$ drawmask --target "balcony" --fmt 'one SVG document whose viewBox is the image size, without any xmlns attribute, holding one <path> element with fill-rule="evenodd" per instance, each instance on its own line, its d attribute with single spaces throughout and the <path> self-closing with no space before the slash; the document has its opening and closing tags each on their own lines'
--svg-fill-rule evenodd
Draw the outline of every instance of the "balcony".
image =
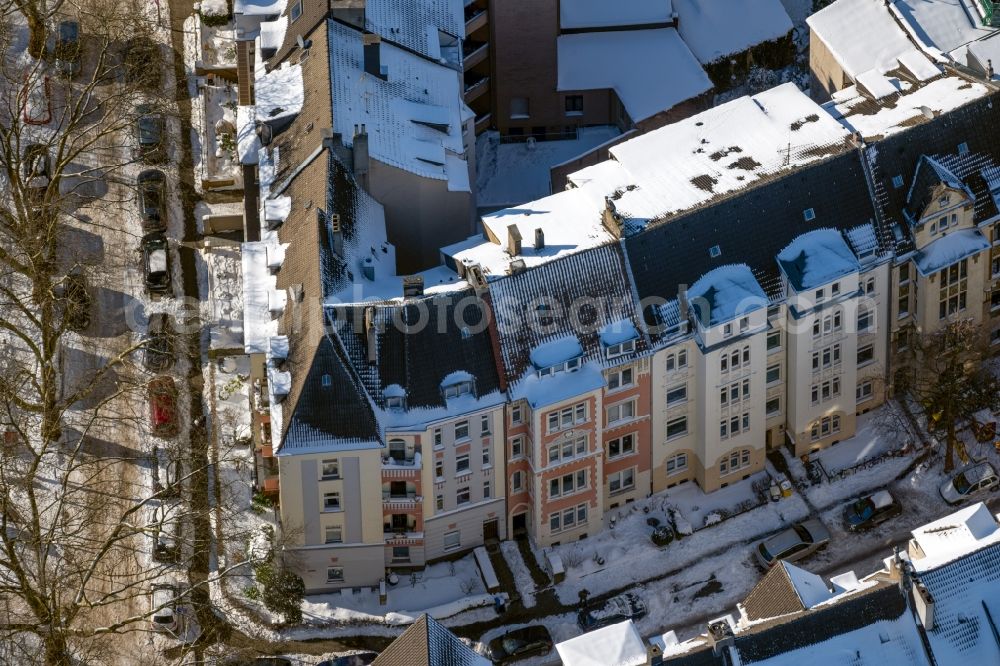
<svg viewBox="0 0 1000 666">
<path fill-rule="evenodd" d="M 383 508 L 390 510 L 407 510 L 416 509 L 422 502 L 422 497 L 413 493 L 401 496 L 395 496 L 387 493 L 383 493 Z"/>
<path fill-rule="evenodd" d="M 474 74 L 471 76 L 467 75 L 466 79 L 465 98 L 465 102 L 468 104 L 479 98 L 489 90 L 489 77 L 484 75 L 478 75 Z"/>
<path fill-rule="evenodd" d="M 467 36 L 480 29 L 486 26 L 488 22 L 488 9 L 476 7 L 475 5 L 470 5 L 465 9 L 466 22 L 465 35 Z"/>
<path fill-rule="evenodd" d="M 489 53 L 489 42 L 483 42 L 481 43 L 468 41 L 463 43 L 463 66 L 466 72 L 486 60 Z"/>
<path fill-rule="evenodd" d="M 262 480 L 261 488 L 265 494 L 277 494 L 279 491 L 279 481 L 278 477 L 273 477 Z"/>
<path fill-rule="evenodd" d="M 492 118 L 491 113 L 486 113 L 486 114 L 479 116 L 475 119 L 475 130 L 476 134 L 478 134 L 489 129 Z"/>
</svg>

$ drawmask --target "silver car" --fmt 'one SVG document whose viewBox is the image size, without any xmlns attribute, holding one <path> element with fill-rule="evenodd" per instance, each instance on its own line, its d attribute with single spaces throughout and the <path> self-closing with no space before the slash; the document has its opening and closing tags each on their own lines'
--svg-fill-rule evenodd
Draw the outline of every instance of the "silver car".
<svg viewBox="0 0 1000 666">
<path fill-rule="evenodd" d="M 787 529 L 759 543 L 754 550 L 757 560 L 766 568 L 773 566 L 779 559 L 791 562 L 801 560 L 827 545 L 830 540 L 830 534 L 824 525 L 817 519 L 810 519 L 800 523 L 794 523 Z"/>
<path fill-rule="evenodd" d="M 952 505 L 960 503 L 966 500 L 988 492 L 995 492 L 1000 486 L 1000 478 L 992 465 L 988 462 L 979 462 L 971 465 L 963 469 L 950 480 L 941 486 L 939 490 L 942 497 L 948 504 Z"/>
</svg>

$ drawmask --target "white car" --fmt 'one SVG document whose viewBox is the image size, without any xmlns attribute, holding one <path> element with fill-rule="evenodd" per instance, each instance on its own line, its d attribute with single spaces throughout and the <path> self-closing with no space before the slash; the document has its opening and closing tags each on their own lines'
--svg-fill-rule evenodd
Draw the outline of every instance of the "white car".
<svg viewBox="0 0 1000 666">
<path fill-rule="evenodd" d="M 1000 478 L 992 465 L 988 462 L 973 463 L 959 472 L 950 480 L 940 487 L 940 494 L 947 503 L 953 505 L 987 492 L 995 492 L 1000 486 Z"/>
<path fill-rule="evenodd" d="M 151 612 L 152 610 L 151 623 L 154 630 L 167 633 L 176 633 L 179 626 L 176 603 L 176 587 L 168 584 L 155 584 L 150 593 Z"/>
</svg>

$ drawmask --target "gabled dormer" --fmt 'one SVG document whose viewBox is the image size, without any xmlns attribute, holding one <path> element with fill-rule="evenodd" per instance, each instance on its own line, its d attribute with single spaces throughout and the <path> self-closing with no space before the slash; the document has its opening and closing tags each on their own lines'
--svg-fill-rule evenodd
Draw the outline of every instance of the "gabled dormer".
<svg viewBox="0 0 1000 666">
<path fill-rule="evenodd" d="M 542 377 L 563 372 L 573 372 L 581 368 L 583 357 L 583 350 L 579 340 L 575 335 L 569 335 L 541 344 L 530 351 L 530 360 L 538 376 Z"/>
<path fill-rule="evenodd" d="M 748 266 L 743 263 L 718 267 L 705 274 L 694 283 L 683 297 L 686 309 L 694 323 L 700 344 L 704 347 L 711 347 L 758 332 L 767 326 L 766 312 L 768 301 L 766 294 Z"/>
<path fill-rule="evenodd" d="M 938 159 L 924 155 L 918 164 L 911 187 L 908 193 L 904 213 L 911 228 L 917 249 L 921 248 L 953 230 L 968 228 L 974 224 L 974 211 L 975 197 L 970 188 Z"/>
</svg>

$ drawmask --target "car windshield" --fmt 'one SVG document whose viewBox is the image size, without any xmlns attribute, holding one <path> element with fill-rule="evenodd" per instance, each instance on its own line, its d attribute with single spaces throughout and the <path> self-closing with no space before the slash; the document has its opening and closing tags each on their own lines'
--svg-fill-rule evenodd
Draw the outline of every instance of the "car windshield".
<svg viewBox="0 0 1000 666">
<path fill-rule="evenodd" d="M 758 550 L 763 558 L 767 561 L 771 561 L 774 557 L 766 548 L 764 542 L 758 545 Z"/>
<path fill-rule="evenodd" d="M 515 654 L 526 645 L 526 641 L 517 637 L 508 637 L 503 638 L 501 642 L 501 646 L 506 653 L 510 655 Z"/>
<path fill-rule="evenodd" d="M 964 494 L 969 491 L 971 484 L 964 473 L 960 473 L 953 479 L 953 485 L 956 491 L 961 494 Z"/>
<path fill-rule="evenodd" d="M 149 258 L 149 269 L 151 274 L 165 273 L 167 269 L 167 256 L 165 250 L 159 249 L 151 251 Z"/>
<path fill-rule="evenodd" d="M 802 525 L 793 525 L 793 529 L 797 536 L 804 542 L 811 542 L 812 538 L 810 534 L 806 528 Z"/>
<path fill-rule="evenodd" d="M 864 520 L 868 519 L 873 515 L 875 508 L 871 500 L 866 498 L 855 502 L 852 507 L 853 512 L 859 519 Z"/>
</svg>

